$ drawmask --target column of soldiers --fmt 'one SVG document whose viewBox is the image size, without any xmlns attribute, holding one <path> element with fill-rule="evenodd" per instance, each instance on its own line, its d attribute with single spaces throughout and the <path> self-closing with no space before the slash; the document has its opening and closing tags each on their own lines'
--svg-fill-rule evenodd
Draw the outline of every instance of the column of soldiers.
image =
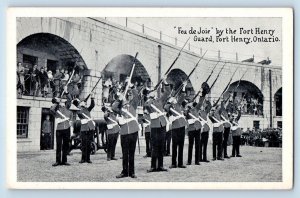
<svg viewBox="0 0 300 198">
<path fill-rule="evenodd" d="M 233 105 L 232 95 L 226 98 L 221 95 L 224 99 L 218 104 L 219 100 L 212 105 L 207 98 L 207 95 L 210 91 L 213 85 L 210 88 L 206 80 L 201 87 L 199 100 L 189 98 L 185 91 L 188 79 L 198 65 L 199 61 L 186 80 L 185 79 L 179 87 L 169 83 L 164 77 L 153 90 L 145 87 L 141 96 L 134 85 L 130 83 L 132 76 L 134 65 L 122 92 L 117 93 L 117 98 L 110 106 L 103 105 L 102 109 L 107 126 L 107 161 L 116 160 L 115 154 L 115 150 L 119 134 L 120 134 L 122 153 L 122 170 L 120 174 L 115 177 L 120 178 L 127 177 L 136 178 L 135 169 L 135 156 L 136 144 L 139 143 L 138 134 L 141 129 L 140 125 L 137 120 L 137 115 L 136 111 L 141 99 L 143 99 L 143 125 L 145 129 L 146 151 L 146 157 L 151 157 L 150 169 L 146 172 L 150 172 L 169 171 L 164 165 L 164 156 L 170 155 L 170 143 L 172 139 L 172 158 L 170 168 L 186 168 L 183 159 L 184 144 L 186 133 L 188 136 L 188 159 L 186 165 L 191 165 L 193 157 L 193 149 L 195 150 L 194 159 L 194 165 L 200 165 L 200 162 L 210 162 L 207 158 L 207 146 L 210 128 L 208 124 L 209 119 L 213 124 L 213 160 L 225 160 L 222 158 L 230 158 L 227 154 L 227 143 L 230 130 L 232 131 L 233 141 L 232 157 L 241 157 L 239 150 L 241 132 L 238 123 L 241 113 L 240 105 Z M 71 165 L 67 163 L 67 155 L 70 136 L 70 130 L 75 122 L 80 124 L 80 133 L 82 144 L 82 157 L 80 163 L 92 163 L 90 157 L 90 145 L 94 135 L 96 124 L 91 117 L 90 113 L 95 105 L 93 94 L 91 96 L 91 105 L 87 107 L 86 100 L 72 99 L 68 99 L 65 105 L 60 102 L 60 99 L 56 98 L 52 100 L 53 104 L 51 111 L 57 119 L 56 139 L 57 143 L 56 162 L 53 166 L 64 165 Z M 78 118 L 77 122 L 72 116 L 72 112 L 76 112 Z M 155 92 L 159 89 L 161 93 L 160 97 L 156 97 Z"/>
</svg>

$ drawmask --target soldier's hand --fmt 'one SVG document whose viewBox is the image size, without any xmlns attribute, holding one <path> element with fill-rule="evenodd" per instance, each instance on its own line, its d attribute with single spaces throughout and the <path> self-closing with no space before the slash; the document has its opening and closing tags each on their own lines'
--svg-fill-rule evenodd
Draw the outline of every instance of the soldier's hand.
<svg viewBox="0 0 300 198">
<path fill-rule="evenodd" d="M 95 94 L 92 92 L 91 95 L 91 99 L 94 99 Z"/>
</svg>

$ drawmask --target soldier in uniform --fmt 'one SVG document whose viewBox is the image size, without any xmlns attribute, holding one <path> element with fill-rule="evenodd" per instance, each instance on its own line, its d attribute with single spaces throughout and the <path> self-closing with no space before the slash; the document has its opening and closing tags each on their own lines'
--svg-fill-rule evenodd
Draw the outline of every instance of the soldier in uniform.
<svg viewBox="0 0 300 198">
<path fill-rule="evenodd" d="M 120 126 L 121 145 L 122 149 L 122 164 L 123 168 L 122 173 L 116 176 L 116 178 L 122 178 L 127 177 L 136 178 L 135 172 L 134 161 L 136 145 L 137 140 L 138 136 L 139 126 L 138 122 L 135 116 L 136 114 L 136 110 L 138 102 L 138 98 L 133 96 L 134 100 L 130 100 L 128 97 L 126 102 L 122 94 L 118 94 L 118 98 L 112 105 L 112 109 L 117 115 L 117 120 Z M 132 92 L 134 94 L 136 93 Z"/>
<path fill-rule="evenodd" d="M 67 161 L 67 155 L 69 150 L 70 132 L 70 122 L 69 122 L 72 115 L 71 111 L 64 106 L 62 102 L 61 106 L 58 98 L 53 98 L 52 101 L 53 104 L 50 109 L 50 112 L 55 116 L 57 125 L 56 130 L 56 162 L 51 166 L 65 165 L 69 166 L 70 165 Z"/>
<path fill-rule="evenodd" d="M 209 162 L 211 161 L 207 160 L 207 147 L 209 136 L 210 126 L 209 128 L 208 121 L 208 114 L 210 110 L 211 106 L 210 102 L 207 100 L 206 99 L 206 103 L 205 107 L 204 105 L 201 106 L 201 110 L 199 112 L 199 118 L 201 121 L 202 128 L 201 131 L 200 148 L 200 162 Z"/>
<path fill-rule="evenodd" d="M 169 168 L 186 168 L 186 167 L 183 163 L 183 154 L 185 135 L 185 130 L 187 126 L 187 123 L 184 115 L 183 114 L 183 109 L 182 104 L 184 97 L 182 93 L 179 97 L 178 102 L 176 98 L 172 97 L 170 97 L 166 105 L 165 106 L 166 111 L 172 116 L 173 116 L 171 120 L 172 120 L 172 164 Z M 177 158 L 178 160 L 178 165 L 177 162 Z"/>
<path fill-rule="evenodd" d="M 231 121 L 232 125 L 232 134 L 233 140 L 232 153 L 231 157 L 243 157 L 240 154 L 240 153 L 241 135 L 242 131 L 240 127 L 239 126 L 238 122 L 241 116 L 241 109 L 240 107 L 237 111 L 237 114 L 232 114 L 230 121 Z"/>
<path fill-rule="evenodd" d="M 192 159 L 192 155 L 194 143 L 195 143 L 195 165 L 200 165 L 199 159 L 200 153 L 200 142 L 201 126 L 202 128 L 200 121 L 198 117 L 198 110 L 195 108 L 197 103 L 195 103 L 187 105 L 186 118 L 188 122 L 188 130 L 187 128 L 189 141 L 188 152 L 188 158 L 187 165 L 191 165 Z"/>
<path fill-rule="evenodd" d="M 213 125 L 213 160 L 224 160 L 222 157 L 222 149 L 223 135 L 223 131 L 224 129 L 220 114 L 221 114 L 220 110 L 220 106 L 212 107 L 212 108 L 210 112 L 209 119 L 212 121 Z"/>
<path fill-rule="evenodd" d="M 230 159 L 228 158 L 230 158 L 227 154 L 227 148 L 228 140 L 230 132 L 230 128 L 231 126 L 229 118 L 227 109 L 228 103 L 228 99 L 226 100 L 221 102 L 221 118 L 223 122 L 224 130 L 223 145 L 223 150 L 224 158 Z"/>
<path fill-rule="evenodd" d="M 162 98 L 155 99 L 153 98 L 145 102 L 145 108 L 149 110 L 151 122 L 150 126 L 151 130 L 150 134 L 151 136 L 151 145 L 152 149 L 151 158 L 151 168 L 146 172 L 164 171 L 168 171 L 163 166 L 164 144 L 165 143 L 166 127 L 167 122 L 165 117 L 163 108 L 164 104 L 164 99 L 163 101 L 164 96 L 162 96 Z"/>
<path fill-rule="evenodd" d="M 144 156 L 145 158 L 150 157 L 151 157 L 151 149 L 152 151 L 151 144 L 151 137 L 150 130 L 151 132 L 150 126 L 151 122 L 150 115 L 147 109 L 144 106 L 144 112 L 142 120 L 143 125 L 145 134 L 146 150 L 146 155 Z"/>
<path fill-rule="evenodd" d="M 78 163 L 83 163 L 87 162 L 88 163 L 92 163 L 92 161 L 90 159 L 91 147 L 91 143 L 94 137 L 95 129 L 95 123 L 91 118 L 91 112 L 95 105 L 94 97 L 92 93 L 91 95 L 91 103 L 89 107 L 87 107 L 86 101 L 84 101 L 80 102 L 80 108 L 81 110 L 77 113 L 79 118 L 81 122 L 81 128 L 80 132 L 82 149 L 82 154 L 81 161 Z"/>
<path fill-rule="evenodd" d="M 115 158 L 115 150 L 119 135 L 120 129 L 120 127 L 117 122 L 115 113 L 110 110 L 109 107 L 104 107 L 106 106 L 102 107 L 102 111 L 104 112 L 104 118 L 107 124 L 107 141 L 108 139 L 107 145 L 108 143 L 107 152 L 107 161 L 113 160 L 117 160 L 117 158 Z"/>
</svg>

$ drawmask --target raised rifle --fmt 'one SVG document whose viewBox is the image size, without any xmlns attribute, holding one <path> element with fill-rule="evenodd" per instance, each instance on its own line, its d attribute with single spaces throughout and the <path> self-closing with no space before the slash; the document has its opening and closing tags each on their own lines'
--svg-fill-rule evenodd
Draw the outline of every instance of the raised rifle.
<svg viewBox="0 0 300 198">
<path fill-rule="evenodd" d="M 213 105 L 214 108 L 216 106 L 223 95 L 227 90 L 228 89 L 233 78 L 238 68 L 238 66 L 232 75 L 230 80 L 223 91 L 220 96 L 217 100 Z"/>
<path fill-rule="evenodd" d="M 177 56 L 171 65 L 165 73 L 164 77 L 157 83 L 153 90 L 150 91 L 152 92 L 158 89 L 158 88 L 163 81 L 167 76 L 171 70 L 172 68 L 175 64 L 180 56 L 182 51 L 186 45 L 190 38 L 189 37 L 179 52 Z"/>
<path fill-rule="evenodd" d="M 133 74 L 135 68 L 137 55 L 138 55 L 138 52 L 137 52 L 134 58 L 133 62 L 133 66 L 132 66 L 130 74 L 128 80 L 126 87 L 123 94 L 126 99 L 126 95 L 129 88 L 129 84 L 130 85 Z"/>
<path fill-rule="evenodd" d="M 219 76 L 221 73 L 226 64 L 226 62 L 225 62 L 219 72 L 216 78 L 209 89 L 208 93 L 207 94 L 211 91 L 212 87 L 214 86 L 216 82 L 219 77 Z M 217 65 L 218 65 L 219 61 L 218 61 L 216 65 L 214 67 L 207 79 L 204 83 L 207 83 L 210 78 L 210 77 L 212 74 Z M 195 100 L 199 95 L 201 92 L 201 88 L 197 93 L 192 100 L 192 101 L 196 101 Z"/>
<path fill-rule="evenodd" d="M 94 90 L 95 89 L 102 78 L 102 75 L 98 80 L 97 82 L 88 95 L 84 100 L 86 102 L 89 98 L 91 96 L 91 92 L 92 94 Z"/>
<path fill-rule="evenodd" d="M 68 81 L 66 85 L 64 86 L 67 87 L 69 85 L 72 79 L 75 72 L 75 70 L 77 66 L 77 62 L 76 60 L 75 65 L 72 72 L 71 76 L 70 76 Z M 65 92 L 65 89 L 64 89 L 61 95 L 60 100 L 60 102 Z"/>
<path fill-rule="evenodd" d="M 174 97 L 175 97 L 179 94 L 183 87 L 186 82 L 187 84 L 187 80 L 188 81 L 190 77 L 194 72 L 198 66 L 200 62 L 203 58 L 207 52 L 207 49 L 206 51 L 196 64 L 190 73 L 179 87 L 176 91 L 175 90 Z"/>
</svg>

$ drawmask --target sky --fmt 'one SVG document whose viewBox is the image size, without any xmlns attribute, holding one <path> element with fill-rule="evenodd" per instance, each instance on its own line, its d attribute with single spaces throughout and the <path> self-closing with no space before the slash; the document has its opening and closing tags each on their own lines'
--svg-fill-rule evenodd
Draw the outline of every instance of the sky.
<svg viewBox="0 0 300 198">
<path fill-rule="evenodd" d="M 129 18 L 127 23 L 129 28 L 142 32 L 141 24 L 145 25 L 144 29 L 146 34 L 159 38 L 159 31 L 163 31 L 162 39 L 173 44 L 175 43 L 175 37 L 177 37 L 179 46 L 182 46 L 185 41 L 190 37 L 190 44 L 193 51 L 200 53 L 200 47 L 203 53 L 207 50 L 206 57 L 218 57 L 218 50 L 220 50 L 220 54 L 224 59 L 235 60 L 236 58 L 236 53 L 238 53 L 238 60 L 244 60 L 250 58 L 254 55 L 255 61 L 256 63 L 269 57 L 272 61 L 271 65 L 282 66 L 282 39 L 281 18 L 252 18 L 248 17 L 246 18 Z M 254 35 L 257 39 L 262 37 L 272 39 L 277 37 L 279 41 L 273 42 L 254 42 Z M 195 35 L 198 38 L 212 36 L 214 42 L 208 42 L 194 41 Z M 247 44 L 244 41 L 240 42 L 232 42 L 231 36 L 235 36 L 235 38 L 249 38 L 253 41 Z M 108 18 L 108 20 L 125 26 L 125 18 Z M 219 30 L 225 30 L 221 36 L 224 42 L 216 42 L 216 28 Z M 200 34 L 189 34 L 191 27 L 197 31 L 201 29 L 206 31 Z M 226 34 L 226 29 L 237 30 L 236 33 L 230 32 L 232 34 Z M 257 34 L 256 29 L 264 30 L 263 34 Z M 179 28 L 182 30 L 187 30 L 187 34 L 179 33 Z M 242 27 L 244 32 L 240 31 Z M 228 40 L 226 40 L 226 36 L 228 36 Z"/>
</svg>

